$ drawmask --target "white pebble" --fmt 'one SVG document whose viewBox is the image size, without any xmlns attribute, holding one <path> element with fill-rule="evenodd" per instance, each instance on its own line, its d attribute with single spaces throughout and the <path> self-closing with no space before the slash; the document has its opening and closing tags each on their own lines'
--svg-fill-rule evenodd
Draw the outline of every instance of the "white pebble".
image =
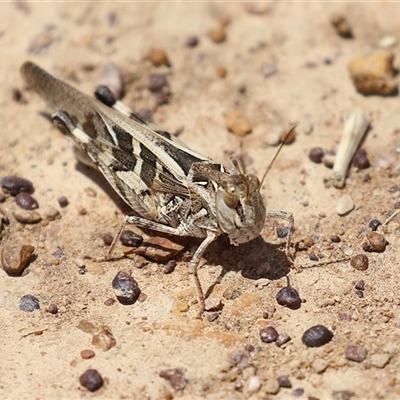
<svg viewBox="0 0 400 400">
<path fill-rule="evenodd" d="M 245 392 L 249 394 L 255 393 L 259 391 L 261 386 L 261 382 L 258 376 L 251 376 L 247 381 L 244 388 Z"/>
<path fill-rule="evenodd" d="M 393 47 L 397 44 L 397 40 L 395 37 L 391 36 L 385 36 L 379 40 L 378 45 L 380 47 L 386 49 Z"/>
<path fill-rule="evenodd" d="M 336 211 L 338 215 L 343 216 L 349 213 L 353 210 L 355 206 L 353 200 L 350 195 L 346 194 L 339 198 L 336 208 Z"/>
</svg>

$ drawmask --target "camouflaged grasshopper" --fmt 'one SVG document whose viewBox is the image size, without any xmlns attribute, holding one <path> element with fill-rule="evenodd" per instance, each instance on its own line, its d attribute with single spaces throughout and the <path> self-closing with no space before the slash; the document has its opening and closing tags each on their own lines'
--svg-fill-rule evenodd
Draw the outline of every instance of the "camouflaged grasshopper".
<svg viewBox="0 0 400 400">
<path fill-rule="evenodd" d="M 236 246 L 250 241 L 259 236 L 264 226 L 266 216 L 281 218 L 289 222 L 289 232 L 286 239 L 286 258 L 292 264 L 289 251 L 290 235 L 294 221 L 291 213 L 282 211 L 266 211 L 260 190 L 267 171 L 261 181 L 254 175 L 241 173 L 236 160 L 232 158 L 229 172 L 220 164 L 191 150 L 177 138 L 148 121 L 116 99 L 107 86 L 98 86 L 95 91 L 95 100 L 64 82 L 57 79 L 33 63 L 25 62 L 21 68 L 21 74 L 27 84 L 43 98 L 55 112 L 52 116 L 54 123 L 73 138 L 75 143 L 99 169 L 120 197 L 139 215 L 126 217 L 109 251 L 109 256 L 126 223 L 172 235 L 205 238 L 193 256 L 189 266 L 193 272 L 200 302 L 199 316 L 203 314 L 205 298 L 199 279 L 197 269 L 201 258 L 208 247 L 220 234 L 225 233 L 229 236 L 231 244 Z"/>
</svg>

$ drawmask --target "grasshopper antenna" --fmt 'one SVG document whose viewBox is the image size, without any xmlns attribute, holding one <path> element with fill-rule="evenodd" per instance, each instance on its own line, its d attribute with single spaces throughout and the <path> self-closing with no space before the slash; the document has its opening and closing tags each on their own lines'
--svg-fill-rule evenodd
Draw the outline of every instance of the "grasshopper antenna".
<svg viewBox="0 0 400 400">
<path fill-rule="evenodd" d="M 297 124 L 296 124 L 287 132 L 282 141 L 279 147 L 270 163 L 267 168 L 262 178 L 259 186 L 259 190 L 261 190 L 261 188 L 265 179 L 273 164 L 280 152 L 282 148 L 286 143 L 286 142 L 289 137 L 293 132 L 297 126 Z"/>
</svg>

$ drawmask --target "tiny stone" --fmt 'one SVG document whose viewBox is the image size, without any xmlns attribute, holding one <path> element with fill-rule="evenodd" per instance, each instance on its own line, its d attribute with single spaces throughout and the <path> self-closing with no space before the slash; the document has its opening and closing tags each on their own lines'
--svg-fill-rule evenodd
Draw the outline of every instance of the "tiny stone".
<svg viewBox="0 0 400 400">
<path fill-rule="evenodd" d="M 280 388 L 279 382 L 278 381 L 274 379 L 270 379 L 265 382 L 263 382 L 263 387 L 262 385 L 263 391 L 264 391 L 268 394 L 276 394 L 279 392 Z"/>
<path fill-rule="evenodd" d="M 4 270 L 7 274 L 12 275 L 20 275 L 27 266 L 31 257 L 35 250 L 34 246 L 28 245 L 18 245 L 20 244 L 13 245 L 4 245 L 1 251 L 1 263 Z"/>
<path fill-rule="evenodd" d="M 285 344 L 291 340 L 290 336 L 286 334 L 279 334 L 279 335 L 276 341 L 275 340 L 275 344 L 279 347 L 283 346 Z"/>
<path fill-rule="evenodd" d="M 309 255 L 309 259 L 312 261 L 319 261 L 319 257 L 314 253 L 310 253 Z"/>
<path fill-rule="evenodd" d="M 169 66 L 171 65 L 167 54 L 166 51 L 160 48 L 151 48 L 148 53 L 148 57 L 154 66 L 163 66 L 161 65 Z"/>
<path fill-rule="evenodd" d="M 369 261 L 367 256 L 364 254 L 358 254 L 353 257 L 352 258 L 350 262 L 351 266 L 355 269 L 361 271 L 367 270 L 368 268 Z"/>
<path fill-rule="evenodd" d="M 276 341 L 279 336 L 279 335 L 275 328 L 271 326 L 267 326 L 269 327 L 262 328 L 259 333 L 261 341 L 265 343 L 271 343 L 275 341 Z"/>
<path fill-rule="evenodd" d="M 86 350 L 82 350 L 80 353 L 82 359 L 90 359 L 94 357 L 95 356 L 95 352 L 94 351 L 89 349 L 84 349 Z"/>
<path fill-rule="evenodd" d="M 336 211 L 339 216 L 343 216 L 348 214 L 349 213 L 353 210 L 355 206 L 353 200 L 350 195 L 347 194 L 343 195 L 339 198 L 336 208 Z"/>
<path fill-rule="evenodd" d="M 43 212 L 43 217 L 49 221 L 53 221 L 60 217 L 60 213 L 56 208 L 52 207 L 47 207 Z"/>
<path fill-rule="evenodd" d="M 141 303 L 142 303 L 147 299 L 147 295 L 145 293 L 141 292 L 138 297 L 138 301 Z"/>
<path fill-rule="evenodd" d="M 281 140 L 281 129 L 278 129 L 276 128 L 266 134 L 265 136 L 265 140 L 268 145 L 273 146 L 277 146 L 280 144 Z"/>
<path fill-rule="evenodd" d="M 107 233 L 102 236 L 102 239 L 104 243 L 104 245 L 108 246 L 112 246 L 111 245 L 113 241 L 113 236 Z"/>
<path fill-rule="evenodd" d="M 78 214 L 83 216 L 84 215 L 88 214 L 87 213 L 87 212 L 86 208 L 81 205 L 78 205 L 77 210 L 78 210 Z"/>
<path fill-rule="evenodd" d="M 0 184 L 3 190 L 7 191 L 8 192 L 12 195 L 14 196 L 19 193 L 22 192 L 32 193 L 33 191 L 33 186 L 32 182 L 26 179 L 15 176 L 10 175 L 4 177 L 0 179 Z"/>
<path fill-rule="evenodd" d="M 325 371 L 328 366 L 328 362 L 325 360 L 317 358 L 314 361 L 312 364 L 312 368 L 313 368 L 315 372 L 319 374 Z"/>
<path fill-rule="evenodd" d="M 283 131 L 281 134 L 281 142 L 282 142 L 286 145 L 288 145 L 294 143 L 295 140 L 297 135 L 296 133 L 296 129 L 295 127 L 291 129 L 289 130 L 291 131 Z"/>
<path fill-rule="evenodd" d="M 176 260 L 170 260 L 165 264 L 163 272 L 165 274 L 169 274 L 173 272 L 177 264 Z"/>
<path fill-rule="evenodd" d="M 371 365 L 378 368 L 382 368 L 386 366 L 390 360 L 390 355 L 388 354 L 373 354 L 371 357 Z"/>
<path fill-rule="evenodd" d="M 191 36 L 189 36 L 186 40 L 186 46 L 190 48 L 196 47 L 199 43 L 199 40 L 197 36 L 193 35 Z"/>
<path fill-rule="evenodd" d="M 130 247 L 138 247 L 142 244 L 143 240 L 143 237 L 129 230 L 124 230 L 121 234 L 120 238 L 120 242 L 124 245 Z"/>
<path fill-rule="evenodd" d="M 365 281 L 363 280 L 361 280 L 355 284 L 355 288 L 362 291 L 365 290 Z"/>
<path fill-rule="evenodd" d="M 32 210 L 36 209 L 40 206 L 39 205 L 35 198 L 33 198 L 30 194 L 25 192 L 21 192 L 16 195 L 15 199 L 15 203 L 20 207 L 23 209 L 28 210 Z"/>
<path fill-rule="evenodd" d="M 292 386 L 292 385 L 287 375 L 282 375 L 278 377 L 277 380 L 280 386 L 280 387 L 287 388 L 291 388 Z"/>
<path fill-rule="evenodd" d="M 361 149 L 358 149 L 354 155 L 352 160 L 352 164 L 360 170 L 368 168 L 370 165 L 370 164 L 367 153 L 366 152 L 364 149 L 360 148 Z"/>
<path fill-rule="evenodd" d="M 266 78 L 276 73 L 277 71 L 277 69 L 275 65 L 271 63 L 263 62 L 261 66 L 261 71 L 264 77 L 266 77 Z"/>
<path fill-rule="evenodd" d="M 216 313 L 212 313 L 208 315 L 207 314 L 207 319 L 209 322 L 213 322 L 214 321 L 219 317 L 219 313 L 215 312 Z"/>
<path fill-rule="evenodd" d="M 19 309 L 23 311 L 32 312 L 35 310 L 39 310 L 40 308 L 40 304 L 39 299 L 32 295 L 25 295 L 21 297 L 20 302 Z"/>
<path fill-rule="evenodd" d="M 276 231 L 277 237 L 281 239 L 286 238 L 289 232 L 289 227 L 285 226 L 278 226 L 276 229 Z"/>
<path fill-rule="evenodd" d="M 301 397 L 304 393 L 304 389 L 302 388 L 295 388 L 297 389 L 293 390 L 292 395 L 295 397 Z"/>
<path fill-rule="evenodd" d="M 220 25 L 210 30 L 209 29 L 208 35 L 211 40 L 216 43 L 220 43 L 226 40 L 226 34 L 225 27 Z"/>
<path fill-rule="evenodd" d="M 68 206 L 69 202 L 66 196 L 61 196 L 57 198 L 58 204 L 59 202 L 60 207 L 64 208 Z"/>
<path fill-rule="evenodd" d="M 302 239 L 303 243 L 309 248 L 313 246 L 314 244 L 314 240 L 310 237 L 304 237 L 306 238 Z"/>
<path fill-rule="evenodd" d="M 189 311 L 190 307 L 189 303 L 185 300 L 181 300 L 177 302 L 176 305 L 177 310 L 182 313 L 185 313 Z"/>
<path fill-rule="evenodd" d="M 335 400 L 350 400 L 355 394 L 355 393 L 349 390 L 343 390 L 341 391 L 333 391 L 332 395 L 332 399 Z"/>
<path fill-rule="evenodd" d="M 341 240 L 340 236 L 336 235 L 330 235 L 330 238 L 331 242 L 337 243 L 341 242 Z"/>
<path fill-rule="evenodd" d="M 117 301 L 113 298 L 108 298 L 108 299 L 104 301 L 104 305 L 109 306 L 111 306 Z"/>
<path fill-rule="evenodd" d="M 288 286 L 286 286 L 279 290 L 279 291 L 276 296 L 276 300 L 279 305 L 289 307 L 287 308 L 294 309 L 298 309 L 301 305 L 301 300 L 298 291 L 292 287 Z"/>
<path fill-rule="evenodd" d="M 90 187 L 88 187 L 84 189 L 84 191 L 88 197 L 94 198 L 97 197 L 97 192 L 95 191 L 96 190 Z"/>
<path fill-rule="evenodd" d="M 309 153 L 309 158 L 312 162 L 317 163 L 321 163 L 324 155 L 324 152 L 322 148 L 320 147 L 315 147 L 311 149 Z"/>
<path fill-rule="evenodd" d="M 391 36 L 386 36 L 382 38 L 381 38 L 378 43 L 378 46 L 384 49 L 387 49 L 393 47 L 397 44 L 397 40 L 395 37 Z"/>
<path fill-rule="evenodd" d="M 148 89 L 153 92 L 157 92 L 161 90 L 165 87 L 168 87 L 169 85 L 167 77 L 165 74 L 157 73 L 153 73 L 149 75 Z"/>
<path fill-rule="evenodd" d="M 367 233 L 365 242 L 363 244 L 363 250 L 369 252 L 382 252 L 385 250 L 387 243 L 383 235 L 380 234 L 375 232 L 371 232 Z"/>
<path fill-rule="evenodd" d="M 188 382 L 188 381 L 185 375 L 186 375 L 186 369 L 182 368 L 175 368 L 173 369 L 167 369 L 160 371 L 159 375 L 160 377 L 165 379 L 169 382 L 171 386 L 174 391 L 182 391 L 186 386 Z"/>
<path fill-rule="evenodd" d="M 240 110 L 233 110 L 228 112 L 225 118 L 225 125 L 228 129 L 230 131 L 239 136 L 243 136 L 251 132 L 252 128 L 249 122 L 244 115 Z"/>
<path fill-rule="evenodd" d="M 367 356 L 368 351 L 367 350 L 364 346 L 358 345 L 348 345 L 345 351 L 345 358 L 348 360 L 357 362 L 361 362 L 365 360 Z"/>
<path fill-rule="evenodd" d="M 48 312 L 51 314 L 56 315 L 58 312 L 58 308 L 56 304 L 52 303 L 48 306 Z"/>
<path fill-rule="evenodd" d="M 250 394 L 256 393 L 260 390 L 261 386 L 261 382 L 259 377 L 257 376 L 253 376 L 249 377 L 245 384 L 243 389 L 245 393 Z"/>
<path fill-rule="evenodd" d="M 353 37 L 352 29 L 345 16 L 341 14 L 333 14 L 330 19 L 331 24 L 332 24 L 335 29 L 337 34 L 342 37 L 348 39 Z"/>
<path fill-rule="evenodd" d="M 233 300 L 239 297 L 240 297 L 241 293 L 238 289 L 232 287 L 228 287 L 223 293 L 223 297 L 227 300 Z"/>
<path fill-rule="evenodd" d="M 224 66 L 221 65 L 217 67 L 216 72 L 217 76 L 220 78 L 225 78 L 227 74 L 227 68 Z"/>
<path fill-rule="evenodd" d="M 103 350 L 103 351 L 107 351 L 116 345 L 116 341 L 111 331 L 106 327 L 102 327 L 99 331 L 92 336 L 92 338 L 91 343 L 96 347 Z"/>
<path fill-rule="evenodd" d="M 136 301 L 140 293 L 140 290 L 138 284 L 134 279 L 134 278 L 125 272 L 119 271 L 115 277 L 112 282 L 112 287 L 117 298 L 120 303 L 126 305 L 134 304 Z"/>
<path fill-rule="evenodd" d="M 32 211 L 15 209 L 13 213 L 14 218 L 19 222 L 23 224 L 35 224 L 41 221 L 42 220 L 41 215 L 36 211 Z"/>
<path fill-rule="evenodd" d="M 121 99 L 124 95 L 125 91 L 124 84 L 120 71 L 117 65 L 114 62 L 108 61 L 103 64 L 103 69 L 100 77 L 99 84 L 107 86 L 112 92 L 117 99 Z"/>
<path fill-rule="evenodd" d="M 335 154 L 327 153 L 323 155 L 322 161 L 324 165 L 324 166 L 330 169 L 332 169 L 334 165 L 336 156 Z"/>
<path fill-rule="evenodd" d="M 103 384 L 103 379 L 99 373 L 94 369 L 88 369 L 80 376 L 79 380 L 80 384 L 91 392 L 93 392 L 101 388 Z"/>
<path fill-rule="evenodd" d="M 363 298 L 364 296 L 364 295 L 363 291 L 359 290 L 356 290 L 355 292 L 356 294 L 359 298 Z"/>
<path fill-rule="evenodd" d="M 331 341 L 333 337 L 333 333 L 323 325 L 316 325 L 306 330 L 302 336 L 302 341 L 306 346 L 311 347 L 319 347 L 326 344 Z"/>
</svg>

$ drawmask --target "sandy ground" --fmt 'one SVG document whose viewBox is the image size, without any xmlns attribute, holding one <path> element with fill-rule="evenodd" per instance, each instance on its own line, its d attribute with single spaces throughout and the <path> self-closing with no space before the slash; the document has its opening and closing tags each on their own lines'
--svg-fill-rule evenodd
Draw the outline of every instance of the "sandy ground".
<svg viewBox="0 0 400 400">
<path fill-rule="evenodd" d="M 399 216 L 381 230 L 389 244 L 383 253 L 365 253 L 361 248 L 371 219 L 383 221 L 399 206 L 399 108 L 399 97 L 364 96 L 356 92 L 346 66 L 354 57 L 378 51 L 379 40 L 388 35 L 399 38 L 399 3 L 272 3 L 268 4 L 214 3 L 30 3 L 18 2 L 0 4 L 0 119 L 1 123 L 0 176 L 14 174 L 33 181 L 39 214 L 54 206 L 62 218 L 30 225 L 18 224 L 13 216 L 14 202 L 10 196 L 0 206 L 5 221 L 0 246 L 19 243 L 35 246 L 34 257 L 23 277 L 11 277 L 0 269 L 0 315 L 1 327 L 0 398 L 5 399 L 72 399 L 76 398 L 183 399 L 395 399 L 400 397 L 399 320 L 400 290 L 397 280 L 400 265 Z M 295 254 L 296 271 L 289 271 L 283 260 L 284 242 L 275 235 L 275 226 L 285 226 L 285 221 L 268 220 L 261 238 L 234 249 L 224 237 L 210 246 L 199 276 L 212 301 L 225 304 L 213 322 L 209 311 L 202 320 L 195 319 L 198 305 L 193 280 L 187 269 L 190 252 L 200 242 L 190 239 L 185 250 L 176 256 L 177 266 L 173 274 L 163 274 L 163 266 L 152 261 L 138 269 L 130 258 L 99 264 L 85 260 L 86 274 L 79 274 L 78 261 L 88 254 L 98 258 L 107 252 L 102 236 L 116 233 L 124 212 L 123 204 L 101 175 L 77 163 L 68 141 L 38 113 L 47 110 L 43 100 L 25 88 L 19 75 L 20 64 L 29 59 L 89 94 L 99 82 L 104 63 L 112 60 L 119 68 L 125 83 L 125 103 L 136 109 L 154 109 L 153 121 L 173 133 L 183 128 L 180 139 L 199 152 L 227 165 L 231 154 L 240 155 L 248 172 L 261 176 L 277 148 L 267 145 L 272 135 L 298 123 L 296 142 L 283 148 L 262 189 L 268 209 L 292 211 L 296 220 L 292 249 L 304 240 L 315 244 Z M 344 117 L 359 107 L 371 115 L 372 125 L 363 144 L 372 166 L 363 172 L 352 167 L 343 191 L 323 184 L 332 171 L 309 160 L 308 151 L 315 146 L 334 151 L 339 143 Z M 106 300 L 115 297 L 111 283 L 118 270 L 132 273 L 145 296 L 132 306 Z M 166 72 L 172 93 L 168 103 L 154 108 L 155 96 L 145 87 L 150 72 Z M 318 348 L 307 348 L 300 339 L 305 330 L 320 323 L 335 333 L 331 342 Z M 242 138 L 228 132 L 223 118 L 233 109 L 240 109 L 252 125 L 252 133 Z M 91 344 L 93 331 L 77 327 L 82 320 L 99 328 L 107 325 L 117 344 L 106 352 Z M 288 280 L 301 296 L 302 306 L 295 311 L 278 305 L 274 297 Z M 345 15 L 354 32 L 354 39 L 339 38 L 328 20 L 335 11 Z M 105 384 L 93 394 L 81 386 L 78 379 L 87 368 L 97 369 Z M 282 347 L 261 342 L 259 330 L 270 325 L 292 339 Z M 144 58 L 152 46 L 166 50 L 172 66 L 157 68 Z M 368 255 L 369 269 L 357 271 L 346 261 L 323 264 L 360 253 Z M 20 297 L 29 293 L 40 299 L 41 309 L 30 313 L 19 310 Z M 173 383 L 184 388 L 177 390 L 158 374 L 165 369 L 184 369 L 185 378 Z M 349 361 L 344 354 L 348 345 L 361 345 L 369 352 L 363 362 Z M 229 17 L 225 42 L 213 43 L 207 33 Z M 355 210 L 340 218 L 335 209 L 342 194 L 350 194 Z M 263 62 L 277 67 L 275 73 L 266 77 L 262 70 Z M 277 379 L 285 374 L 292 388 L 278 387 Z M 82 359 L 80 351 L 91 348 L 96 353 L 92 359 Z M 200 43 L 191 49 L 185 42 L 194 34 Z M 61 209 L 56 198 L 67 196 L 70 205 Z M 353 285 L 364 279 L 363 298 Z M 58 306 L 58 314 L 48 313 L 50 303 Z M 15 89 L 21 90 L 23 100 L 15 101 Z M 340 236 L 340 243 L 330 241 L 332 234 Z M 316 254 L 320 261 L 310 261 L 309 254 Z M 243 362 L 234 364 L 239 353 Z M 398 44 L 390 50 L 398 54 Z"/>
</svg>

